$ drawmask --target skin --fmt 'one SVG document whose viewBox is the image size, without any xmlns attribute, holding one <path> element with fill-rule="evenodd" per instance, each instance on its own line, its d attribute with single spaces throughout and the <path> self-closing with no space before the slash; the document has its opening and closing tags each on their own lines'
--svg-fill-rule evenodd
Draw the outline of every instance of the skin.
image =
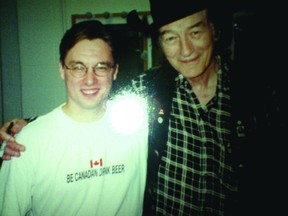
<svg viewBox="0 0 288 216">
<path fill-rule="evenodd" d="M 15 138 L 11 135 L 7 134 L 6 131 L 10 123 L 13 122 L 14 124 L 14 125 L 11 130 L 12 134 L 16 134 L 17 133 L 26 125 L 27 125 L 27 122 L 22 119 L 14 119 L 2 125 L 1 129 L 0 130 L 0 141 L 2 144 L 3 140 L 6 140 L 7 142 L 7 146 L 9 146 L 5 149 L 5 153 L 2 158 L 4 160 L 10 160 L 12 156 L 18 157 L 22 154 L 20 153 L 25 151 L 25 146 L 17 143 L 15 142 Z"/>
<path fill-rule="evenodd" d="M 66 65 L 69 65 L 74 62 L 80 62 L 89 68 L 85 77 L 81 78 L 74 78 L 71 74 L 61 63 L 60 66 L 60 76 L 65 81 L 68 98 L 67 103 L 63 108 L 64 112 L 72 118 L 78 121 L 83 122 L 95 121 L 102 117 L 105 112 L 105 107 L 110 90 L 112 86 L 112 81 L 116 78 L 118 71 L 118 66 L 114 69 L 106 76 L 100 77 L 94 74 L 92 67 L 96 65 L 99 62 L 114 62 L 109 45 L 100 39 L 89 40 L 85 39 L 77 43 L 67 54 L 65 61 Z"/>
<path fill-rule="evenodd" d="M 214 36 L 215 34 L 213 25 L 208 21 L 206 9 L 163 26 L 159 29 L 160 37 L 160 44 L 163 52 L 167 59 L 173 67 L 187 79 L 203 107 L 208 103 L 215 94 L 217 83 L 217 61 L 213 58 L 214 40 L 215 40 Z"/>
<path fill-rule="evenodd" d="M 84 122 L 94 121 L 100 119 L 105 112 L 105 107 L 107 100 L 107 98 L 112 86 L 112 81 L 117 78 L 118 69 L 118 65 L 115 66 L 107 76 L 100 77 L 94 74 L 91 68 L 99 62 L 113 62 L 113 57 L 111 53 L 111 48 L 103 40 L 99 39 L 90 40 L 84 39 L 76 44 L 76 45 L 69 50 L 65 59 L 65 64 L 68 65 L 74 62 L 80 62 L 89 68 L 85 77 L 81 78 L 74 78 L 69 71 L 64 67 L 62 62 L 59 63 L 59 71 L 61 77 L 65 82 L 67 93 L 67 103 L 63 107 L 63 111 L 69 116 L 77 121 Z M 5 153 L 2 158 L 4 160 L 10 160 L 12 156 L 20 157 L 22 152 L 26 151 L 24 145 L 15 142 L 15 138 L 5 132 L 9 124 L 13 121 L 14 125 L 12 128 L 12 133 L 15 134 L 19 132 L 27 123 L 21 119 L 14 119 L 11 121 L 6 123 L 1 127 L 0 134 L 0 142 L 4 140 L 8 141 Z"/>
</svg>

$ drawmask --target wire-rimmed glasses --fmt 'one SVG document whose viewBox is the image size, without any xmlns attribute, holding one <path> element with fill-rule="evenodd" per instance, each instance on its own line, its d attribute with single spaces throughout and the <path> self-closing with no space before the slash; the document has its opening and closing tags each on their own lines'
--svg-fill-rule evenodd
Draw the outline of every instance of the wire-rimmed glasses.
<svg viewBox="0 0 288 216">
<path fill-rule="evenodd" d="M 103 77 L 108 75 L 112 70 L 115 66 L 113 63 L 109 62 L 99 62 L 93 67 L 92 68 L 93 71 L 96 76 Z M 76 78 L 80 78 L 85 77 L 88 71 L 89 67 L 88 67 L 81 63 L 78 63 L 74 64 L 70 65 L 72 66 L 67 66 L 65 63 L 64 66 L 65 68 L 70 71 L 72 76 Z"/>
</svg>

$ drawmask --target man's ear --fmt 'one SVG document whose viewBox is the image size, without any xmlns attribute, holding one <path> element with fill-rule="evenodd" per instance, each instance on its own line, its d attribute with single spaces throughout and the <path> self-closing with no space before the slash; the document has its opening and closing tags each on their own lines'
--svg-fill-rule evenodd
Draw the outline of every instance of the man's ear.
<svg viewBox="0 0 288 216">
<path fill-rule="evenodd" d="M 214 34 L 214 41 L 218 41 L 219 40 L 221 35 L 221 31 L 220 30 L 216 30 Z"/>
<path fill-rule="evenodd" d="M 220 37 L 221 33 L 221 32 L 218 28 L 214 27 L 216 26 L 212 23 L 210 24 L 212 29 L 214 41 L 218 41 Z"/>
<path fill-rule="evenodd" d="M 117 78 L 119 65 L 117 64 L 116 63 L 115 70 L 113 76 L 113 80 L 116 80 Z"/>
<path fill-rule="evenodd" d="M 64 66 L 63 65 L 60 61 L 59 63 L 59 70 L 60 76 L 64 81 L 65 77 Z"/>
</svg>

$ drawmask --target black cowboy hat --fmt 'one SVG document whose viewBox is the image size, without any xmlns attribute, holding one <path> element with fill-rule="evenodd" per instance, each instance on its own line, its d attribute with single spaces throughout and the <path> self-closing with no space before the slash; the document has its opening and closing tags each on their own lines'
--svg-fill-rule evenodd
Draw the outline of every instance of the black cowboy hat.
<svg viewBox="0 0 288 216">
<path fill-rule="evenodd" d="M 153 22 L 152 24 L 148 24 L 146 19 L 145 21 L 141 20 L 136 10 L 132 10 L 127 16 L 127 23 L 135 30 L 147 34 L 151 33 L 151 31 L 159 29 L 162 26 L 190 15 L 200 11 L 201 10 L 205 9 L 209 6 L 209 2 L 214 0 L 181 0 L 173 1 L 154 0 L 150 0 L 151 15 Z"/>
</svg>

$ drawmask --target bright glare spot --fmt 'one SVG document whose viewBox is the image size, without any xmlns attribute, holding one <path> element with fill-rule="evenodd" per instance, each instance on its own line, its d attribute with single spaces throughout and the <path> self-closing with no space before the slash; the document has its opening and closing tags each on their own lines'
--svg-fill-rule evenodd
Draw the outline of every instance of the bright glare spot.
<svg viewBox="0 0 288 216">
<path fill-rule="evenodd" d="M 126 92 L 126 93 L 119 95 L 112 100 L 112 104 L 109 116 L 111 125 L 116 131 L 125 134 L 132 134 L 140 130 L 143 126 L 147 125 L 148 118 L 147 111 L 147 103 L 146 99 L 135 94 Z"/>
</svg>

